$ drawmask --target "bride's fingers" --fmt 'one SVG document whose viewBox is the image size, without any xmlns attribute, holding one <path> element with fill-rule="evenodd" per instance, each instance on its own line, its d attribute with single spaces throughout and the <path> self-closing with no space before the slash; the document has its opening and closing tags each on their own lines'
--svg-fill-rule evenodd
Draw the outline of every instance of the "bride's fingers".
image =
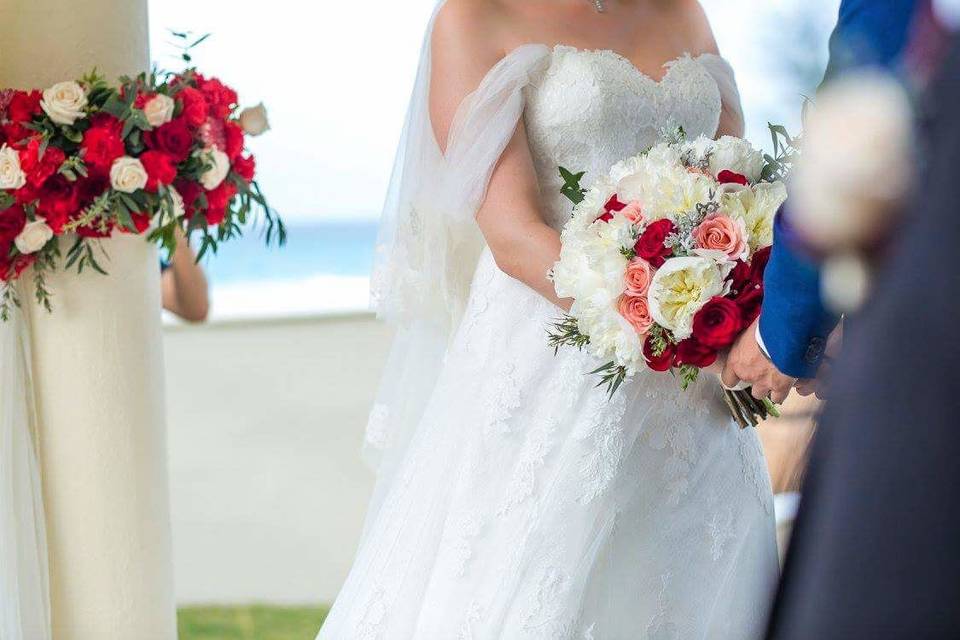
<svg viewBox="0 0 960 640">
<path fill-rule="evenodd" d="M 718 357 L 716 361 L 712 364 L 704 369 L 708 373 L 714 374 L 721 377 L 726 364 L 727 357 L 726 353 L 721 353 Z"/>
<path fill-rule="evenodd" d="M 734 371 L 728 359 L 724 366 L 721 375 L 722 384 L 729 389 L 737 388 L 741 381 Z"/>
</svg>

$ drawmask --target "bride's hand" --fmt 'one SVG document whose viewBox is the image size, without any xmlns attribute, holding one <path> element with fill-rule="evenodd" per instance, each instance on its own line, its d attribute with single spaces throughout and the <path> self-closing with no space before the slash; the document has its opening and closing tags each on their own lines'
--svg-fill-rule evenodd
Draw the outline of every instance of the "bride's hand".
<svg viewBox="0 0 960 640">
<path fill-rule="evenodd" d="M 717 361 L 704 369 L 705 372 L 716 375 L 719 378 L 722 374 L 724 367 L 725 367 L 728 354 L 728 351 L 723 351 L 718 356 Z"/>
</svg>

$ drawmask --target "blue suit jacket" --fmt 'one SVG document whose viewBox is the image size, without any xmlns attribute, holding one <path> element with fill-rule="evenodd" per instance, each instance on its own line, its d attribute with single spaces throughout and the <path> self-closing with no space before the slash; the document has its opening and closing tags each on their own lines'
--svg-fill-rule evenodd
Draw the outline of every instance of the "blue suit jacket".
<svg viewBox="0 0 960 640">
<path fill-rule="evenodd" d="M 805 252 L 801 240 L 791 231 L 789 209 L 785 208 L 779 214 L 775 223 L 773 248 L 765 276 L 765 296 L 760 319 L 760 332 L 765 348 L 780 371 L 793 377 L 804 378 L 814 376 L 822 358 L 828 336 L 838 322 L 838 318 L 825 309 L 820 296 L 820 269 L 816 260 Z M 830 60 L 824 83 L 852 69 L 872 66 L 896 70 L 906 47 L 913 17 L 920 0 L 843 0 L 840 8 L 839 21 L 830 41 Z"/>
</svg>

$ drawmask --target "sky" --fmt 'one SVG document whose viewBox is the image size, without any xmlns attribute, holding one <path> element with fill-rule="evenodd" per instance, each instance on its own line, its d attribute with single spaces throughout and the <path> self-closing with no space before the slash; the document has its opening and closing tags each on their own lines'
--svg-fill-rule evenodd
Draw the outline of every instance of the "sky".
<svg viewBox="0 0 960 640">
<path fill-rule="evenodd" d="M 385 194 L 424 33 L 436 0 L 272 0 L 268 3 L 250 0 L 154 0 L 150 5 L 152 58 L 158 67 L 176 70 L 182 66 L 169 29 L 213 35 L 194 52 L 194 62 L 204 74 L 217 76 L 237 89 L 245 107 L 263 101 L 268 109 L 273 130 L 249 143 L 258 160 L 260 184 L 287 221 L 377 218 Z M 826 61 L 826 37 L 836 17 L 838 0 L 703 0 L 721 49 L 737 72 L 748 121 L 748 136 L 757 144 L 767 144 L 766 122 L 771 119 L 797 130 L 802 95 L 812 92 L 818 70 Z"/>
</svg>

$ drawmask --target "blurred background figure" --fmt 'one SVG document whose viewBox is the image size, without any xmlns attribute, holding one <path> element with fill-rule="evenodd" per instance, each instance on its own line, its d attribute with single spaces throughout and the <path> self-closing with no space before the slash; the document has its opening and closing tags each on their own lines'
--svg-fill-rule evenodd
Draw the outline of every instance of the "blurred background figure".
<svg viewBox="0 0 960 640">
<path fill-rule="evenodd" d="M 184 234 L 178 229 L 176 233 L 178 240 L 177 247 L 169 262 L 161 264 L 162 271 L 161 286 L 163 308 L 186 321 L 196 323 L 205 321 L 208 317 L 209 307 L 208 283 L 202 267 L 196 260 L 196 256 Z"/>
<path fill-rule="evenodd" d="M 843 260 L 847 266 L 834 275 L 835 300 L 852 310 L 843 353 L 832 374 L 825 414 L 814 446 L 803 499 L 770 632 L 773 640 L 863 638 L 954 638 L 960 631 L 960 581 L 960 513 L 954 508 L 960 495 L 960 438 L 955 427 L 960 387 L 955 371 L 960 354 L 960 342 L 955 337 L 960 280 L 952 266 L 960 233 L 960 209 L 953 194 L 955 168 L 960 159 L 960 115 L 954 106 L 960 97 L 960 49 L 956 35 L 960 6 L 955 0 L 917 1 L 911 44 L 905 50 L 910 84 L 918 89 L 916 135 L 896 157 L 883 159 L 906 167 L 914 185 L 906 194 L 864 202 L 862 196 L 877 193 L 862 186 L 853 225 L 816 224 L 817 213 L 803 223 L 809 243 L 828 261 Z M 859 77 L 840 87 L 819 105 L 828 112 L 812 120 L 809 144 L 828 144 L 830 123 L 851 104 L 870 105 L 874 138 L 903 128 L 876 116 L 897 112 L 889 86 L 874 78 Z M 843 151 L 864 176 L 877 168 L 878 158 L 834 145 L 833 152 Z M 813 148 L 812 157 L 825 157 L 830 150 Z M 872 9 L 882 11 L 887 3 L 875 2 Z M 881 171 L 895 185 L 901 179 Z"/>
</svg>

